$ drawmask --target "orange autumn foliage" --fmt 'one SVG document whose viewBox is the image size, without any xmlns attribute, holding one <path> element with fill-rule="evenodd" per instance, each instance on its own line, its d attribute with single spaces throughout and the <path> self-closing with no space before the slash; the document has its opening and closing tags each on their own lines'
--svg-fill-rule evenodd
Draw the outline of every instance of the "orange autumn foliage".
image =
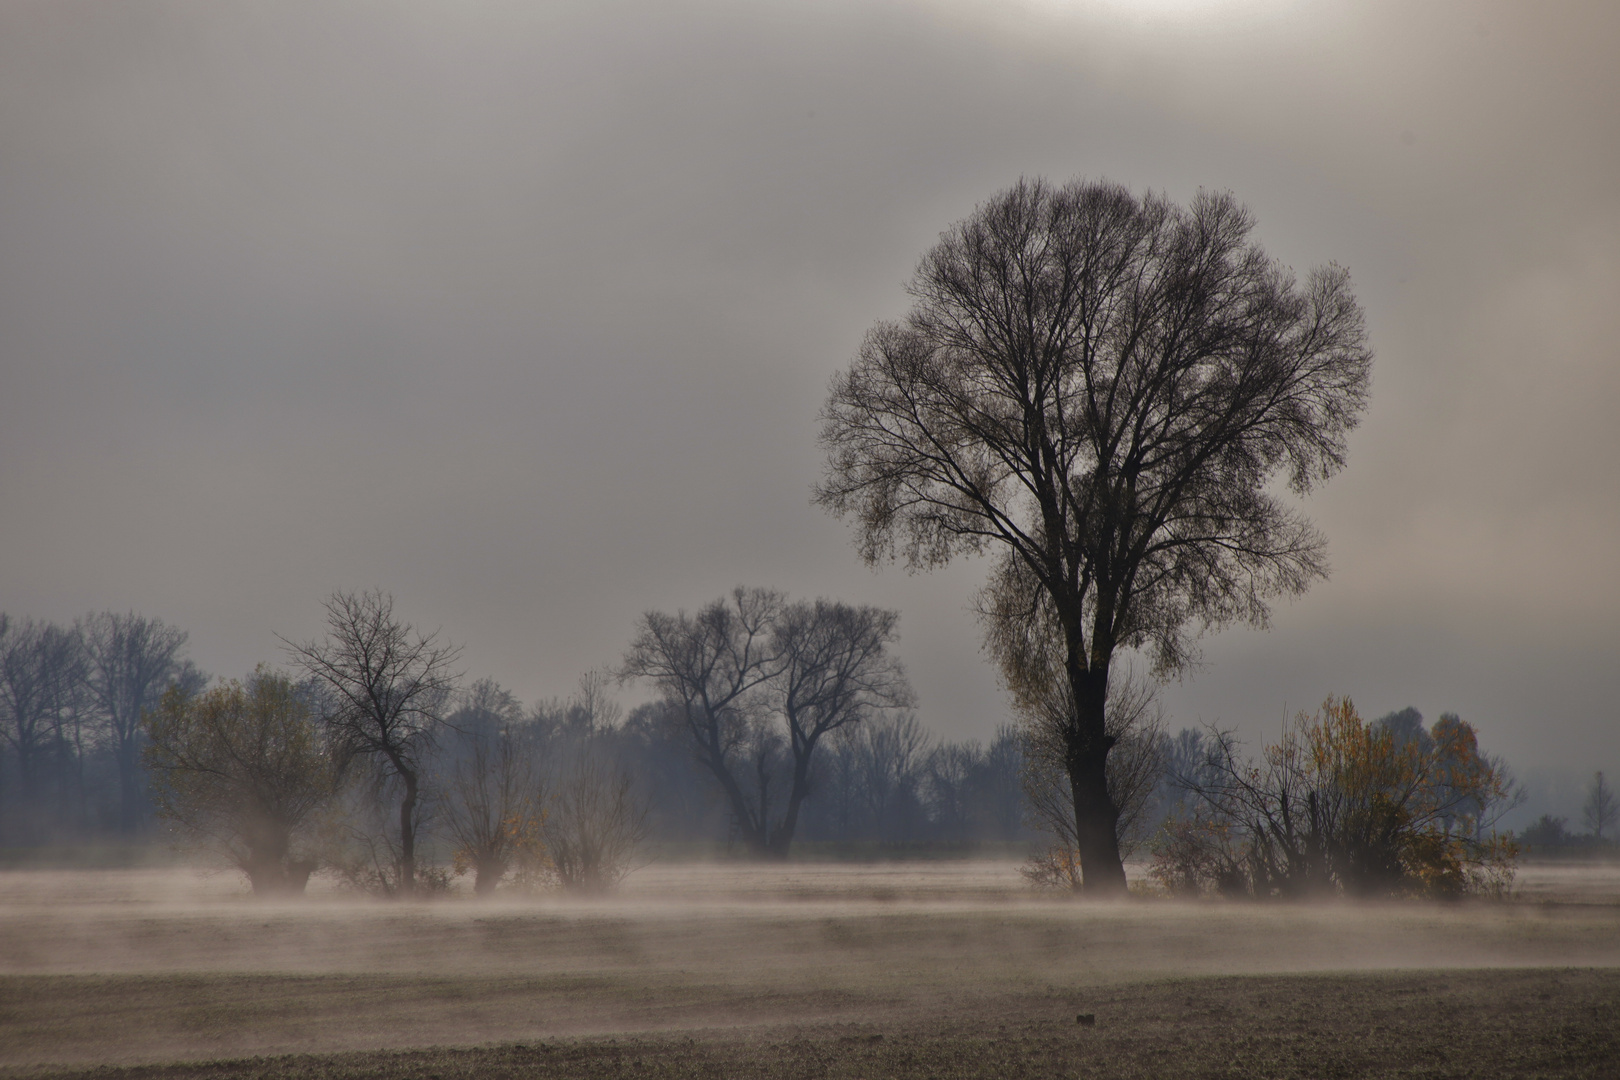
<svg viewBox="0 0 1620 1080">
<path fill-rule="evenodd" d="M 1423 738 L 1398 739 L 1391 728 L 1364 723 L 1349 698 L 1329 698 L 1315 715 L 1299 714 L 1278 743 L 1265 746 L 1258 762 L 1241 762 L 1231 735 L 1218 732 L 1207 778 L 1195 788 L 1199 801 L 1193 814 L 1166 826 L 1154 848 L 1153 876 L 1175 892 L 1205 891 L 1279 897 L 1323 894 L 1455 896 L 1468 892 L 1500 892 L 1511 882 L 1516 851 L 1510 839 L 1487 829 L 1488 812 L 1508 797 L 1509 783 L 1502 769 L 1481 753 L 1472 727 L 1454 716 L 1443 716 Z"/>
</svg>

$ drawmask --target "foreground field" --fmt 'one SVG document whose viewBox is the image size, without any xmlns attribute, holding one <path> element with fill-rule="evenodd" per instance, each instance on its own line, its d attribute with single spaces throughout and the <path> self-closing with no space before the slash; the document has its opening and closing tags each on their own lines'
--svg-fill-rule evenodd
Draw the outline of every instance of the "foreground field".
<svg viewBox="0 0 1620 1080">
<path fill-rule="evenodd" d="M 1146 902 L 1101 906 L 1038 899 L 1023 889 L 1010 863 L 647 869 L 613 902 L 517 901 L 374 905 L 320 895 L 300 904 L 253 904 L 231 878 L 135 872 L 0 874 L 0 1067 L 31 1072 L 122 1065 L 135 1075 L 960 1076 L 1599 1076 L 1620 1074 L 1620 905 L 1587 874 L 1530 894 L 1561 901 L 1441 906 L 1401 904 L 1294 907 Z"/>
<path fill-rule="evenodd" d="M 770 1005 L 804 1007 L 804 1022 L 748 1025 L 761 1011 L 738 999 L 733 1025 L 654 1033 L 491 1045 L 259 1057 L 90 1070 L 28 1069 L 30 1075 L 223 1078 L 426 1077 L 938 1077 L 1610 1077 L 1620 1060 L 1620 972 L 1526 969 L 1303 976 L 1204 977 L 985 995 L 967 1003 L 942 1001 L 927 1009 L 891 1008 L 874 1001 L 842 1023 L 816 1018 L 841 1004 L 814 993 Z M 524 1000 L 544 1008 L 564 988 L 522 980 L 250 977 L 64 978 L 3 984 L 10 1032 L 46 1043 L 52 1030 L 104 1031 L 100 1037 L 158 1050 L 165 1038 L 193 1046 L 212 1032 L 293 1025 L 301 1018 L 355 1009 L 359 1018 L 385 1018 L 400 1009 L 431 1005 L 464 1022 L 492 1004 L 506 1014 Z M 616 995 L 601 985 L 572 988 L 597 1004 Z M 1077 1025 L 1075 1009 L 1089 1010 L 1095 1026 Z"/>
</svg>

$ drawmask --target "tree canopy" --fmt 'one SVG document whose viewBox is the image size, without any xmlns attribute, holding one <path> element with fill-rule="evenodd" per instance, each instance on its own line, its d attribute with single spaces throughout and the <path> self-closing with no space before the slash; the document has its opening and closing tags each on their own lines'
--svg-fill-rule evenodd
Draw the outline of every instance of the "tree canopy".
<svg viewBox="0 0 1620 1080">
<path fill-rule="evenodd" d="M 993 552 L 998 560 L 983 601 L 992 647 L 1015 694 L 1034 681 L 1066 682 L 1074 711 L 1065 741 L 1087 887 L 1111 892 L 1125 886 L 1104 767 L 1112 741 L 1103 721 L 1110 666 L 1118 648 L 1149 649 L 1162 673 L 1186 663 L 1195 633 L 1237 620 L 1264 625 L 1271 597 L 1300 592 L 1326 572 L 1323 537 L 1278 494 L 1274 479 L 1301 494 L 1343 467 L 1346 437 L 1364 407 L 1372 358 L 1347 272 L 1335 265 L 1312 271 L 1302 285 L 1250 238 L 1254 218 L 1229 195 L 1200 193 L 1187 207 L 1108 183 L 1026 180 L 995 196 L 946 232 L 922 260 L 908 288 L 915 304 L 905 320 L 874 325 L 849 368 L 835 378 L 823 416 L 822 441 L 829 459 L 816 499 L 855 524 L 863 557 L 928 569 L 965 552 Z"/>
</svg>

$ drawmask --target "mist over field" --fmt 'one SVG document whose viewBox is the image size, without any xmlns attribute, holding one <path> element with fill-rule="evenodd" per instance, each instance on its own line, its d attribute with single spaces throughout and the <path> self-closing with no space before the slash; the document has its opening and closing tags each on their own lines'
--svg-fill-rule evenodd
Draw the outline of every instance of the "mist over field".
<svg viewBox="0 0 1620 1080">
<path fill-rule="evenodd" d="M 1338 903 L 1290 907 L 1159 903 L 1079 906 L 1030 893 L 1010 861 L 853 865 L 694 864 L 644 868 L 610 900 L 510 898 L 489 903 L 380 904 L 322 890 L 301 903 L 249 902 L 236 881 L 179 868 L 139 871 L 13 871 L 0 878 L 0 987 L 8 1017 L 0 1032 L 0 1065 L 159 1061 L 591 1038 L 749 1039 L 787 1028 L 836 1041 L 954 1026 L 962 1030 L 1073 1030 L 1075 1011 L 1094 1012 L 1101 1029 L 1140 1026 L 1140 1013 L 1216 986 L 1224 1009 L 1261 1029 L 1273 1012 L 1306 1009 L 1317 982 L 1276 983 L 1265 978 L 1332 975 L 1331 985 L 1354 987 L 1364 977 L 1373 1000 L 1398 1011 L 1476 977 L 1496 1009 L 1517 1007 L 1564 980 L 1620 962 L 1614 869 L 1526 877 L 1529 893 L 1551 903 L 1460 907 Z"/>
</svg>

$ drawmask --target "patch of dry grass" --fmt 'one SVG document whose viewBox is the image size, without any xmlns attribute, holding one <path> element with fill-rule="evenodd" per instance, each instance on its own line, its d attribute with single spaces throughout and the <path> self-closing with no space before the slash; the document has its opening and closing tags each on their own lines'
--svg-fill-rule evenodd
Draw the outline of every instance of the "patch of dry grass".
<svg viewBox="0 0 1620 1080">
<path fill-rule="evenodd" d="M 443 1047 L 157 1064 L 120 1068 L 26 1070 L 37 1077 L 146 1078 L 316 1078 L 695 1077 L 824 1078 L 891 1077 L 1312 1077 L 1471 1078 L 1611 1076 L 1620 1055 L 1620 971 L 1594 969 L 1516 970 L 1170 979 L 1083 990 L 1056 988 L 974 1001 L 972 1008 L 889 1014 L 874 1005 L 861 1020 L 768 1025 L 753 1029 L 702 1028 L 628 1037 L 548 1040 L 456 1049 Z M 171 1024 L 221 1025 L 260 1020 L 292 1000 L 304 1014 L 345 1005 L 370 1008 L 391 994 L 437 999 L 451 1012 L 500 997 L 499 986 L 415 980 L 364 984 L 295 979 L 244 1007 L 244 986 L 216 979 L 138 988 L 68 979 L 33 986 L 40 1008 L 82 992 L 87 1001 L 142 988 Z M 1095 1028 L 1075 1024 L 1079 1009 L 1096 1014 Z M 217 1003 L 199 1014 L 197 1002 L 207 996 Z"/>
</svg>

